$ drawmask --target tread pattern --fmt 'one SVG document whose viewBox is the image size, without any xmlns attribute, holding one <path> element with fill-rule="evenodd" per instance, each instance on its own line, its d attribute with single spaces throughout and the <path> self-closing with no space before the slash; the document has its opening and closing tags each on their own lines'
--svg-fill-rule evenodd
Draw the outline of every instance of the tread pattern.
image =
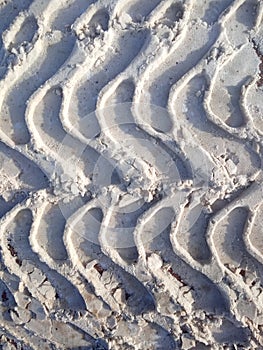
<svg viewBox="0 0 263 350">
<path fill-rule="evenodd" d="M 1 116 L 0 139 L 0 258 L 0 343 L 4 349 L 155 349 L 259 349 L 263 347 L 263 251 L 261 222 L 263 206 L 262 161 L 263 147 L 262 49 L 261 45 L 263 6 L 259 0 L 208 0 L 201 4 L 193 0 L 85 0 L 11 1 L 0 1 L 0 34 L 0 96 Z M 131 146 L 136 156 L 162 173 L 163 187 L 172 183 L 176 187 L 165 195 L 155 185 L 154 192 L 147 191 L 145 203 L 125 216 L 114 211 L 114 205 L 108 203 L 108 179 L 103 167 L 112 175 L 111 181 L 119 183 L 121 175 L 114 170 L 121 157 L 133 177 L 141 163 L 129 164 Z M 80 187 L 70 186 L 70 202 L 65 201 L 68 179 L 54 176 L 55 164 L 67 164 L 68 153 L 78 158 L 78 149 L 82 150 L 78 165 Z M 102 168 L 100 181 L 106 181 L 95 196 L 85 188 L 93 185 L 95 167 Z M 200 154 L 205 158 L 206 168 L 200 177 L 206 184 L 192 183 L 198 176 Z M 153 111 L 144 114 L 143 106 L 151 104 L 163 109 L 162 119 Z M 116 246 L 121 240 L 119 227 L 131 239 L 127 246 Z M 119 123 L 129 124 L 132 138 L 126 141 L 126 129 L 113 127 Z M 124 112 L 126 120 L 119 120 L 119 105 L 130 106 L 129 113 Z M 82 122 L 89 115 L 89 128 L 82 128 Z M 111 113 L 112 120 L 107 119 L 103 113 L 105 109 Z M 153 185 L 145 180 L 145 189 Z M 66 153 L 61 155 L 62 143 Z M 99 136 L 90 142 L 91 135 Z M 115 161 L 107 164 L 107 157 Z M 105 141 L 100 135 L 105 130 Z"/>
</svg>

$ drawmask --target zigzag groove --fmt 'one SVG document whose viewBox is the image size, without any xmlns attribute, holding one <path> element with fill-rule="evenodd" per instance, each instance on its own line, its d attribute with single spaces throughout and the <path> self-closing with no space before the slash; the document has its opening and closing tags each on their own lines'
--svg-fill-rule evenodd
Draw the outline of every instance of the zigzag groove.
<svg viewBox="0 0 263 350">
<path fill-rule="evenodd" d="M 259 349 L 263 347 L 263 253 L 261 220 L 263 208 L 262 162 L 263 136 L 262 61 L 263 54 L 261 45 L 263 9 L 260 0 L 209 0 L 202 2 L 191 0 L 62 0 L 10 1 L 0 1 L 0 104 L 1 108 L 0 147 L 1 180 L 0 191 L 0 327 L 0 344 L 9 349 L 148 349 Z"/>
</svg>

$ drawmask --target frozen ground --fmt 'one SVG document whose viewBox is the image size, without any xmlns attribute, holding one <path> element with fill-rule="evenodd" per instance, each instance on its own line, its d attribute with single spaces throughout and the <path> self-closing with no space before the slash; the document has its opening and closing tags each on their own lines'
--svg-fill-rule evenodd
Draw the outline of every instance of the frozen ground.
<svg viewBox="0 0 263 350">
<path fill-rule="evenodd" d="M 230 349 L 263 349 L 263 188 L 262 181 L 263 107 L 263 2 L 258 0 L 0 0 L 0 97 L 1 113 L 0 136 L 0 345 L 2 349 L 108 349 L 117 350 Z"/>
</svg>

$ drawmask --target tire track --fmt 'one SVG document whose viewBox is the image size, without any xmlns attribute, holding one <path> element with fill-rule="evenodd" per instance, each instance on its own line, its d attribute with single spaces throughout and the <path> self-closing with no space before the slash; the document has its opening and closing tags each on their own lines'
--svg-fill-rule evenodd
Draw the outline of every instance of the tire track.
<svg viewBox="0 0 263 350">
<path fill-rule="evenodd" d="M 24 115 L 26 110 L 26 102 L 35 91 L 61 68 L 70 55 L 74 46 L 75 39 L 71 32 L 55 30 L 49 31 L 48 27 L 52 26 L 52 18 L 50 23 L 49 18 L 61 8 L 56 2 L 50 2 L 44 10 L 50 15 L 43 15 L 48 20 L 43 21 L 39 20 L 38 28 L 38 32 L 33 41 L 30 45 L 28 54 L 16 55 L 15 59 L 18 60 L 15 64 L 14 71 L 9 70 L 9 72 L 3 81 L 3 89 L 5 86 L 9 88 L 2 96 L 6 96 L 2 102 L 5 113 L 6 124 L 3 126 L 7 134 L 9 134 L 12 141 L 18 144 L 24 144 L 29 142 L 29 135 L 27 130 L 25 124 L 21 122 L 21 115 Z M 31 15 L 31 18 L 38 17 L 39 9 L 34 2 L 26 15 Z M 12 81 L 16 85 L 4 84 L 7 80 Z M 45 58 L 40 53 L 47 50 Z M 19 70 L 23 76 L 21 80 L 18 75 Z M 15 134 L 10 135 L 11 128 Z M 14 103 L 13 101 L 19 101 L 19 105 Z M 27 63 L 29 61 L 32 63 L 29 67 Z M 24 133 L 21 132 L 21 128 L 24 128 Z M 27 22 L 30 17 L 26 17 Z M 37 76 L 37 80 L 32 78 Z M 64 25 L 68 24 L 65 20 Z M 25 37 L 22 39 L 24 44 Z"/>
<path fill-rule="evenodd" d="M 23 1 L 7 16 L 11 2 L 0 8 L 5 17 L 0 26 L 3 43 L 0 53 L 1 66 L 0 77 L 2 120 L 0 138 L 1 185 L 0 190 L 1 241 L 0 300 L 2 336 L 0 341 L 30 349 L 94 348 L 99 349 L 257 349 L 263 346 L 262 332 L 263 322 L 262 252 L 260 219 L 262 210 L 262 148 L 260 88 L 261 60 L 260 42 L 262 15 L 262 7 L 258 0 L 206 1 L 202 4 L 188 0 L 141 1 L 109 0 L 73 0 L 60 2 L 35 0 L 31 2 Z"/>
<path fill-rule="evenodd" d="M 9 243 L 2 242 L 4 263 L 12 273 L 19 277 L 20 282 L 19 291 L 15 292 L 15 297 L 18 305 L 11 311 L 11 315 L 15 323 L 24 324 L 29 331 L 40 335 L 43 339 L 47 339 L 56 344 L 72 346 L 77 342 L 78 345 L 87 345 L 87 343 L 79 331 L 75 332 L 70 323 L 64 325 L 59 321 L 54 320 L 47 318 L 48 312 L 61 312 L 61 309 L 68 309 L 73 311 L 86 310 L 80 294 L 76 292 L 77 280 L 77 275 L 72 280 L 72 286 L 68 280 L 71 274 L 69 270 L 62 266 L 51 265 L 47 268 L 48 259 L 43 263 L 39 261 L 32 249 L 36 251 L 34 243 L 34 233 L 37 229 L 37 222 L 33 221 L 33 225 L 31 229 L 26 227 L 26 221 L 30 220 L 29 225 L 31 224 L 32 214 L 28 218 L 30 205 L 20 205 L 8 214 L 7 218 L 2 219 L 2 227 L 5 231 L 10 232 L 8 237 L 3 239 Z M 7 223 L 11 221 L 12 226 L 19 214 L 27 217 L 19 217 L 18 220 L 26 220 L 23 224 L 19 221 L 17 228 L 24 226 L 25 230 L 30 231 L 29 242 L 25 242 L 29 239 L 23 238 L 24 230 L 17 231 L 18 237 L 12 227 Z M 61 334 L 69 332 L 65 340 L 55 330 L 60 329 Z M 26 297 L 28 299 L 26 309 L 23 308 Z M 63 295 L 63 301 L 61 305 L 59 297 Z M 54 331 L 50 333 L 50 326 L 54 326 Z M 88 293 L 84 290 L 82 294 L 85 297 Z M 90 341 L 95 342 L 94 338 L 89 337 Z M 15 265 L 11 262 L 15 258 Z M 67 277 L 63 278 L 63 272 Z M 79 290 L 82 292 L 83 285 Z M 94 299 L 92 294 L 90 300 Z M 16 217 L 12 221 L 12 216 Z M 36 315 L 32 318 L 32 313 Z M 56 337 L 60 336 L 61 340 Z M 36 290 L 36 283 L 38 286 Z"/>
</svg>

